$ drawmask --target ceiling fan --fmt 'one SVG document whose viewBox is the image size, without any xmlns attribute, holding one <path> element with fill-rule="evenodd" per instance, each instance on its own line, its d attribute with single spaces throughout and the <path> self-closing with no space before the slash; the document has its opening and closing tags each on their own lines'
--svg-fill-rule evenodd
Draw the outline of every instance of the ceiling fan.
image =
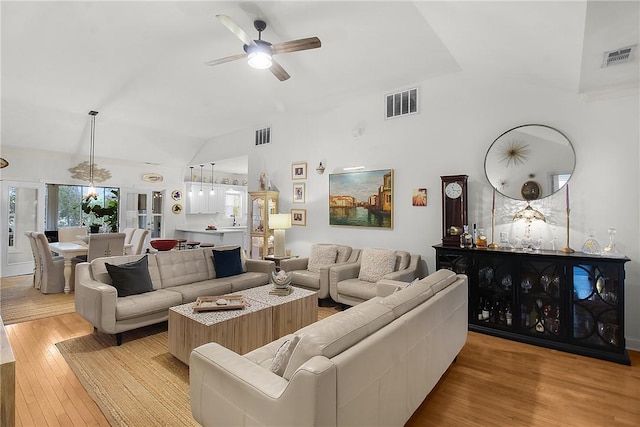
<svg viewBox="0 0 640 427">
<path fill-rule="evenodd" d="M 268 69 L 281 81 L 285 81 L 291 77 L 284 68 L 271 57 L 274 55 L 312 49 L 321 47 L 321 42 L 319 38 L 315 37 L 304 38 L 273 44 L 265 40 L 261 40 L 261 33 L 265 30 L 267 25 L 264 20 L 254 20 L 254 26 L 258 33 L 258 39 L 254 40 L 230 17 L 226 15 L 216 15 L 217 18 L 234 34 L 244 43 L 243 49 L 245 53 L 230 56 L 206 62 L 205 65 L 212 66 L 240 59 L 247 58 L 250 66 L 261 69 Z"/>
</svg>

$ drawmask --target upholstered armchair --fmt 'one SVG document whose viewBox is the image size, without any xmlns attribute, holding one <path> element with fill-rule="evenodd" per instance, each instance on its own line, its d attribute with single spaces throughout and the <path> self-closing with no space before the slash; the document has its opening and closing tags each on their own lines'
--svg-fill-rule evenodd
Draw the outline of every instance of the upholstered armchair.
<svg viewBox="0 0 640 427">
<path fill-rule="evenodd" d="M 355 263 L 358 259 L 361 250 L 348 246 L 322 243 L 322 244 L 313 244 L 309 257 L 287 259 L 280 262 L 280 268 L 288 273 L 291 273 L 292 285 L 304 288 L 318 292 L 318 299 L 324 299 L 329 297 L 329 270 L 337 266 Z"/>
<path fill-rule="evenodd" d="M 418 265 L 421 259 L 420 255 L 411 254 L 407 251 L 383 249 L 363 249 L 359 259 L 355 264 L 336 266 L 330 270 L 329 286 L 331 299 L 339 303 L 352 306 L 377 296 L 377 285 L 379 281 L 384 279 L 405 282 L 410 282 L 418 277 Z"/>
</svg>

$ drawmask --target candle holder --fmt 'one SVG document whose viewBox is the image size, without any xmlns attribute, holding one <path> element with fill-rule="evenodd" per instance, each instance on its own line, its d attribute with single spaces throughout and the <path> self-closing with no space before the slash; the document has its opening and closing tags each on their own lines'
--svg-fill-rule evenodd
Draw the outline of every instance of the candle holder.
<svg viewBox="0 0 640 427">
<path fill-rule="evenodd" d="M 494 237 L 495 225 L 495 209 L 496 208 L 492 209 L 491 228 L 491 243 L 487 245 L 488 249 L 498 249 L 499 245 L 495 243 Z"/>
<path fill-rule="evenodd" d="M 575 251 L 574 249 L 570 248 L 569 241 L 570 220 L 570 210 L 568 207 L 566 210 L 566 247 L 562 249 L 561 248 L 561 252 L 566 253 L 574 253 Z"/>
</svg>

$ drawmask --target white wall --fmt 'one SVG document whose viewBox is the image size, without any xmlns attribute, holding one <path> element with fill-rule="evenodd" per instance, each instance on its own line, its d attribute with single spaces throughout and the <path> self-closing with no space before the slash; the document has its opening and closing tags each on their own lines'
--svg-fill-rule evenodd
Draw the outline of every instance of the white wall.
<svg viewBox="0 0 640 427">
<path fill-rule="evenodd" d="M 281 213 L 293 208 L 307 209 L 307 227 L 294 227 L 287 231 L 287 248 L 300 255 L 307 255 L 312 242 L 330 242 L 350 244 L 355 247 L 382 247 L 402 249 L 421 254 L 432 272 L 435 267 L 435 253 L 431 246 L 441 241 L 441 208 L 440 175 L 469 174 L 469 220 L 490 229 L 491 190 L 484 173 L 484 156 L 491 143 L 503 132 L 520 124 L 535 123 L 549 125 L 565 133 L 572 142 L 576 152 L 577 166 L 570 183 L 571 207 L 570 246 L 579 251 L 590 228 L 594 228 L 601 245 L 608 243 L 607 228 L 617 228 L 617 245 L 632 261 L 626 264 L 626 334 L 629 348 L 640 349 L 640 264 L 640 231 L 638 175 L 640 113 L 637 95 L 586 103 L 574 90 L 530 86 L 525 83 L 461 73 L 439 79 L 416 83 L 420 90 L 420 114 L 389 120 L 383 118 L 383 91 L 312 117 L 289 113 L 272 123 L 273 142 L 270 146 L 253 147 L 253 128 L 209 142 L 209 147 L 232 147 L 240 153 L 249 153 L 249 190 L 256 190 L 259 173 L 267 172 L 273 186 L 280 191 Z M 328 226 L 328 206 L 329 174 L 351 165 L 362 165 L 369 169 L 394 168 L 394 230 L 333 226 Z M 566 245 L 565 193 L 561 193 L 531 204 L 547 215 L 547 224 L 534 224 L 533 235 L 545 237 L 545 248 L 549 248 L 554 235 L 559 249 Z M 496 202 L 497 220 L 496 241 L 501 230 L 522 234 L 521 225 L 511 223 L 512 215 L 526 204 L 498 196 Z M 308 162 L 307 199 L 306 204 L 292 204 L 291 162 Z M 411 201 L 412 188 L 427 187 L 429 204 L 425 207 L 412 207 Z M 321 160 L 327 169 L 324 175 L 317 175 L 315 168 Z M 363 129 L 361 136 L 354 137 L 353 132 L 357 128 Z"/>
</svg>

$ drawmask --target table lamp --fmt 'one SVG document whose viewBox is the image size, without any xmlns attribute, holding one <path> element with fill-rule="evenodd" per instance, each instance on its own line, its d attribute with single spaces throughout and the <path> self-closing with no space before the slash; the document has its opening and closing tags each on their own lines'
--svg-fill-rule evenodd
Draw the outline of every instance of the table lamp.
<svg viewBox="0 0 640 427">
<path fill-rule="evenodd" d="M 291 214 L 272 214 L 269 218 L 269 228 L 274 230 L 274 256 L 279 257 L 285 257 L 285 229 L 291 228 Z"/>
</svg>

